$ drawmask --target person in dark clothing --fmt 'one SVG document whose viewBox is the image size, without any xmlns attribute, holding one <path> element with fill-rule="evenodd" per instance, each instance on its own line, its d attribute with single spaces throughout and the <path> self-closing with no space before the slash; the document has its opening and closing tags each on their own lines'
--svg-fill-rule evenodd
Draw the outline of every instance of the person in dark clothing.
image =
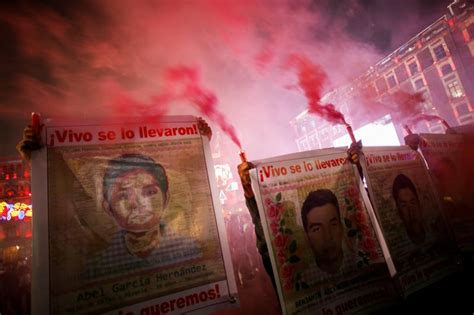
<svg viewBox="0 0 474 315">
<path fill-rule="evenodd" d="M 238 171 L 241 181 L 244 192 L 246 204 L 252 219 L 254 225 L 256 238 L 256 244 L 258 251 L 262 258 L 262 262 L 264 267 L 272 282 L 273 287 L 274 287 L 276 291 L 276 285 L 268 249 L 265 239 L 262 224 L 253 190 L 252 191 L 250 176 L 249 171 L 255 166 L 251 163 L 247 162 L 242 162 L 238 167 Z"/>
</svg>

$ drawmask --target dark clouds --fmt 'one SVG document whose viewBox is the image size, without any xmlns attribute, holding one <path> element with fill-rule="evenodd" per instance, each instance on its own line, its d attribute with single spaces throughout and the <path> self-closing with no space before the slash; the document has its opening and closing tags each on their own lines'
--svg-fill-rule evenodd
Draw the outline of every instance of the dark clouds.
<svg viewBox="0 0 474 315">
<path fill-rule="evenodd" d="M 326 9 L 329 13 L 330 21 L 339 20 L 346 21 L 345 30 L 354 38 L 360 41 L 373 44 L 382 54 L 387 54 L 394 50 L 444 14 L 445 14 L 447 6 L 453 1 L 447 0 L 441 0 L 437 1 L 429 0 L 400 1 L 384 0 L 343 0 L 339 1 L 330 1 L 324 5 Z"/>
</svg>

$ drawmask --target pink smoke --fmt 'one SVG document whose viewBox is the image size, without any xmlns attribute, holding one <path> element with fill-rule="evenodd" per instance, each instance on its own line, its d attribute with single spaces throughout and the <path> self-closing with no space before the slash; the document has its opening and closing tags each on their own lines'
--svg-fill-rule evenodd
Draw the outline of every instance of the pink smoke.
<svg viewBox="0 0 474 315">
<path fill-rule="evenodd" d="M 295 68 L 298 76 L 298 83 L 305 95 L 308 101 L 308 111 L 315 114 L 332 123 L 339 124 L 347 124 L 343 114 L 337 110 L 333 104 L 321 104 L 322 90 L 324 85 L 327 80 L 327 76 L 322 67 L 313 63 L 306 57 L 302 55 L 293 54 L 288 57 L 286 67 Z"/>
<path fill-rule="evenodd" d="M 409 119 L 418 115 L 422 115 L 422 105 L 425 100 L 422 93 L 418 92 L 413 94 L 401 90 L 394 93 L 391 97 L 392 107 L 391 109 L 392 117 L 399 120 Z"/>
<path fill-rule="evenodd" d="M 134 112 L 153 121 L 158 121 L 161 117 L 169 112 L 170 106 L 173 102 L 180 101 L 186 101 L 194 105 L 199 112 L 208 117 L 220 127 L 240 149 L 241 143 L 236 133 L 234 126 L 229 123 L 224 115 L 218 108 L 218 100 L 215 93 L 201 86 L 199 70 L 196 68 L 186 66 L 170 67 L 165 71 L 164 78 L 164 90 L 159 94 L 151 97 L 151 101 L 147 103 L 136 100 L 127 95 L 123 94 L 117 99 L 114 104 L 117 112 L 123 114 L 127 113 L 130 114 Z"/>
<path fill-rule="evenodd" d="M 436 115 L 426 114 L 420 114 L 410 120 L 411 125 L 414 126 L 420 122 L 423 121 L 427 121 L 431 122 L 434 121 L 438 121 L 442 123 L 446 128 L 450 128 L 450 127 L 446 121 L 442 118 Z"/>
<path fill-rule="evenodd" d="M 94 117 L 111 117 L 110 107 L 103 106 L 115 100 L 121 114 L 141 115 L 157 121 L 161 115 L 183 113 L 180 104 L 168 106 L 187 97 L 194 106 L 211 110 L 206 104 L 213 104 L 212 97 L 199 97 L 199 93 L 207 94 L 208 90 L 191 88 L 184 94 L 184 86 L 192 83 L 180 83 L 168 90 L 165 83 L 170 82 L 161 75 L 172 65 L 197 65 L 206 76 L 205 87 L 218 96 L 219 112 L 230 118 L 245 140 L 246 152 L 253 158 L 290 153 L 296 149 L 294 138 L 289 121 L 307 107 L 301 102 L 299 93 L 290 93 L 280 87 L 289 82 L 288 77 L 292 72 L 281 73 L 279 66 L 290 52 L 318 51 L 318 64 L 330 71 L 327 78 L 335 86 L 363 70 L 380 58 L 369 46 L 352 41 L 343 31 L 343 21 L 332 23 L 329 30 L 325 22 L 327 15 L 309 5 L 307 1 L 297 2 L 286 0 L 274 2 L 262 1 L 233 1 L 205 0 L 201 2 L 185 1 L 120 1 L 105 0 L 100 2 L 88 1 L 54 6 L 40 3 L 16 7 L 7 6 L 0 14 L 0 19 L 12 33 L 14 49 L 6 55 L 15 57 L 5 78 L 11 88 L 0 89 L 0 93 L 4 91 L 2 106 L 19 108 L 19 112 L 5 111 L 21 125 L 20 119 L 32 111 L 40 111 L 43 117 L 72 116 L 86 119 Z M 216 113 L 209 120 L 217 119 L 224 130 L 231 135 L 235 133 L 222 114 Z M 271 145 L 272 140 L 262 145 L 261 138 L 278 140 L 279 146 Z M 183 93 L 177 100 L 176 89 L 181 89 Z M 22 130 L 16 126 L 18 135 Z"/>
</svg>

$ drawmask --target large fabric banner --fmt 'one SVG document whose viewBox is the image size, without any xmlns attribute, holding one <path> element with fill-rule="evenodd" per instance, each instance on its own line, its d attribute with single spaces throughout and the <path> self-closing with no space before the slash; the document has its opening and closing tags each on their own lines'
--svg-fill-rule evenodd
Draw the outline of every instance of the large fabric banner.
<svg viewBox="0 0 474 315">
<path fill-rule="evenodd" d="M 464 161 L 465 156 L 464 151 L 467 144 L 464 140 L 464 136 L 457 134 L 420 134 L 421 139 L 420 144 L 420 149 L 423 155 L 433 176 L 434 183 L 441 198 L 443 210 L 452 228 L 458 245 L 462 251 L 474 251 L 474 210 L 472 200 L 472 188 L 470 185 L 471 178 L 468 177 L 465 170 L 471 167 L 472 161 Z"/>
<path fill-rule="evenodd" d="M 236 289 L 222 218 L 216 193 L 208 139 L 199 135 L 196 119 L 190 116 L 165 117 L 160 123 L 141 122 L 121 124 L 103 123 L 82 124 L 46 122 L 42 136 L 47 142 L 46 147 L 33 157 L 33 194 L 35 209 L 34 227 L 35 231 L 34 258 L 33 309 L 36 314 L 156 314 L 194 312 L 207 313 L 214 309 L 236 303 Z"/>
<path fill-rule="evenodd" d="M 400 147 L 383 147 L 363 148 L 364 153 L 362 165 L 368 186 L 370 195 L 397 271 L 400 288 L 403 295 L 407 295 L 436 281 L 456 270 L 455 262 L 457 258 L 455 247 L 450 236 L 449 230 L 443 217 L 435 191 L 421 155 L 407 146 Z"/>
<path fill-rule="evenodd" d="M 345 149 L 332 149 L 299 153 L 253 162 L 257 168 L 251 171 L 252 181 L 269 250 L 283 314 L 339 314 L 373 310 L 388 305 L 393 301 L 394 291 L 385 259 L 376 232 L 378 226 L 373 224 L 374 213 L 367 210 L 365 205 L 368 199 L 356 169 L 347 161 Z"/>
</svg>

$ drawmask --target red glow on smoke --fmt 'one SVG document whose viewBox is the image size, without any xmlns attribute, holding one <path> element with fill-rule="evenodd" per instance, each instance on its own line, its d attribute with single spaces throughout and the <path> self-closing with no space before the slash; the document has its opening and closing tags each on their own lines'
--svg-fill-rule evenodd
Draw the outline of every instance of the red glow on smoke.
<svg viewBox="0 0 474 315">
<path fill-rule="evenodd" d="M 269 47 L 266 47 L 260 51 L 255 57 L 255 61 L 257 69 L 261 71 L 265 70 L 269 65 L 275 58 L 275 54 L 274 53 Z"/>
<path fill-rule="evenodd" d="M 450 127 L 446 121 L 442 118 L 436 115 L 424 114 L 419 114 L 419 115 L 411 120 L 411 124 L 414 125 L 418 124 L 421 121 L 426 121 L 430 122 L 435 121 L 441 122 L 446 128 L 450 128 Z"/>
<path fill-rule="evenodd" d="M 322 88 L 327 79 L 327 75 L 321 67 L 311 62 L 307 57 L 294 54 L 288 57 L 286 66 L 290 68 L 295 68 L 298 76 L 298 83 L 305 95 L 308 101 L 308 111 L 315 114 L 332 123 L 339 124 L 347 124 L 343 114 L 337 110 L 333 104 L 321 104 Z"/>
<path fill-rule="evenodd" d="M 397 119 L 402 120 L 405 118 L 414 117 L 421 114 L 422 109 L 422 105 L 425 100 L 422 93 L 418 92 L 413 94 L 405 92 L 400 90 L 392 95 L 391 100 L 395 106 L 392 111 L 393 117 Z"/>
<path fill-rule="evenodd" d="M 198 69 L 192 67 L 182 66 L 169 68 L 165 72 L 164 79 L 165 81 L 164 90 L 161 94 L 151 97 L 151 102 L 147 103 L 135 100 L 127 95 L 122 95 L 116 102 L 116 109 L 121 113 L 130 113 L 130 111 L 136 111 L 140 116 L 149 117 L 156 122 L 161 117 L 167 113 L 172 102 L 179 101 L 187 101 L 194 105 L 200 113 L 206 115 L 209 119 L 218 124 L 221 129 L 225 132 L 238 147 L 241 148 L 241 144 L 236 134 L 235 128 L 228 122 L 225 117 L 219 110 L 217 106 L 218 100 L 215 94 L 201 86 L 200 77 Z"/>
</svg>

